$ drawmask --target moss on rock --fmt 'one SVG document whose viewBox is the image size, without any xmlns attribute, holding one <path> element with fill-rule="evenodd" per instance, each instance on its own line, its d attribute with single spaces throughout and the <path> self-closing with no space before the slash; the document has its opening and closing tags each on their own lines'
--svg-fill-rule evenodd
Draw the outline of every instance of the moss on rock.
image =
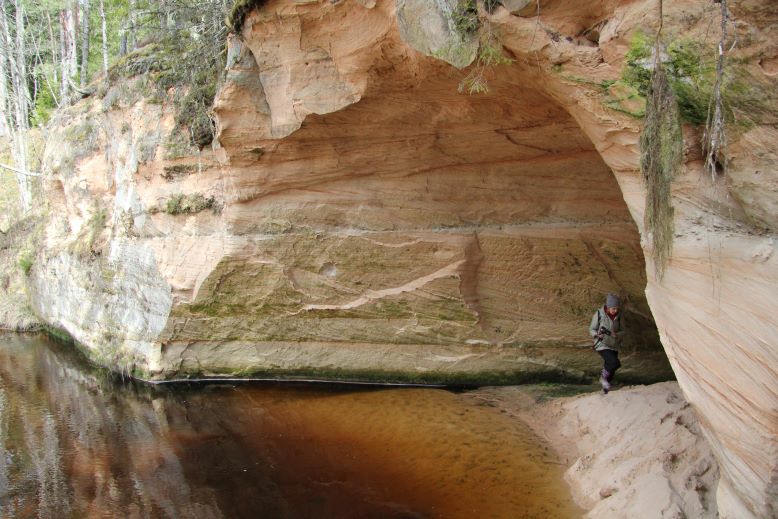
<svg viewBox="0 0 778 519">
<path fill-rule="evenodd" d="M 163 207 L 163 211 L 168 214 L 174 215 L 183 214 L 192 214 L 200 212 L 207 209 L 213 209 L 215 206 L 215 198 L 212 196 L 206 197 L 200 193 L 186 194 L 178 193 L 169 198 Z"/>
<path fill-rule="evenodd" d="M 230 30 L 237 34 L 238 34 L 242 31 L 245 20 L 252 10 L 261 8 L 266 2 L 266 0 L 236 0 L 226 20 L 226 24 Z"/>
<path fill-rule="evenodd" d="M 660 58 L 665 68 L 668 83 L 677 101 L 680 116 L 684 121 L 696 125 L 704 125 L 707 119 L 716 73 L 716 47 L 711 43 L 680 37 L 664 44 Z M 728 61 L 725 70 L 726 77 L 722 93 L 726 110 L 725 117 L 728 123 L 736 122 L 741 126 L 748 127 L 755 123 L 775 123 L 763 119 L 773 113 L 778 105 L 778 96 L 773 85 L 752 72 L 749 59 Z M 640 97 L 647 98 L 649 94 L 654 59 L 653 38 L 637 31 L 632 38 L 622 73 L 622 82 L 627 86 L 635 89 Z"/>
</svg>

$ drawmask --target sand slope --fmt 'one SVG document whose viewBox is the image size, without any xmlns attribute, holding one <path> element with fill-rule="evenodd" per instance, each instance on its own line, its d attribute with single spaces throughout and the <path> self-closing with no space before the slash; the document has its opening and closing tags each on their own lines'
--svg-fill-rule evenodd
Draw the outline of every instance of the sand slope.
<svg viewBox="0 0 778 519">
<path fill-rule="evenodd" d="M 470 394 L 472 398 L 481 399 L 526 422 L 559 453 L 561 460 L 569 467 L 565 476 L 579 505 L 588 510 L 587 518 L 718 518 L 715 496 L 719 475 L 718 467 L 700 430 L 694 411 L 684 399 L 676 382 L 666 382 L 647 386 L 625 387 L 605 395 L 594 393 L 562 398 L 548 398 L 548 390 L 536 386 L 485 388 Z"/>
</svg>

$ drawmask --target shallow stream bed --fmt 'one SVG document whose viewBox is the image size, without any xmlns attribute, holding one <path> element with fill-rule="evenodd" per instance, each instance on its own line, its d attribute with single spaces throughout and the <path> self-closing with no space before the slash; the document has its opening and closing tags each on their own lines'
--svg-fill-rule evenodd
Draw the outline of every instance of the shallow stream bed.
<svg viewBox="0 0 778 519">
<path fill-rule="evenodd" d="M 524 424 L 454 392 L 437 389 L 372 389 L 325 385 L 256 384 L 234 385 L 180 385 L 157 387 L 119 381 L 86 365 L 66 347 L 37 336 L 0 335 L 0 516 L 11 518 L 41 517 L 302 518 L 565 518 L 581 516 L 562 478 L 564 468 Z"/>
</svg>

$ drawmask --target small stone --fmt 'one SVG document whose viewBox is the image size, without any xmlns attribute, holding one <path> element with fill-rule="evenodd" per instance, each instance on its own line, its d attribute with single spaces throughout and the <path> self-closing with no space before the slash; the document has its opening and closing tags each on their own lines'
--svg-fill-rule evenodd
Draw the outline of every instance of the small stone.
<svg viewBox="0 0 778 519">
<path fill-rule="evenodd" d="M 599 491 L 599 495 L 601 499 L 605 499 L 612 496 L 614 494 L 619 490 L 613 487 L 604 487 Z"/>
</svg>

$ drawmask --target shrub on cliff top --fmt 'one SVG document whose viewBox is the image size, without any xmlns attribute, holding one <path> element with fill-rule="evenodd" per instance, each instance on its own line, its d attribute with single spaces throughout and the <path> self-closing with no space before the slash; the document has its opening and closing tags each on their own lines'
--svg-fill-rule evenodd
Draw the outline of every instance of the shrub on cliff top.
<svg viewBox="0 0 778 519">
<path fill-rule="evenodd" d="M 111 80 L 126 77 L 144 76 L 147 80 L 146 84 L 155 86 L 157 97 L 164 98 L 172 93 L 175 110 L 176 130 L 188 133 L 191 143 L 201 149 L 212 142 L 214 135 L 214 126 L 210 115 L 210 111 L 224 64 L 224 49 L 226 38 L 226 29 L 219 24 L 215 27 L 199 19 L 196 10 L 190 11 L 181 10 L 177 12 L 181 19 L 176 26 L 165 26 L 144 45 L 134 50 L 119 60 L 109 73 Z M 154 93 L 144 93 L 148 99 Z"/>
</svg>

